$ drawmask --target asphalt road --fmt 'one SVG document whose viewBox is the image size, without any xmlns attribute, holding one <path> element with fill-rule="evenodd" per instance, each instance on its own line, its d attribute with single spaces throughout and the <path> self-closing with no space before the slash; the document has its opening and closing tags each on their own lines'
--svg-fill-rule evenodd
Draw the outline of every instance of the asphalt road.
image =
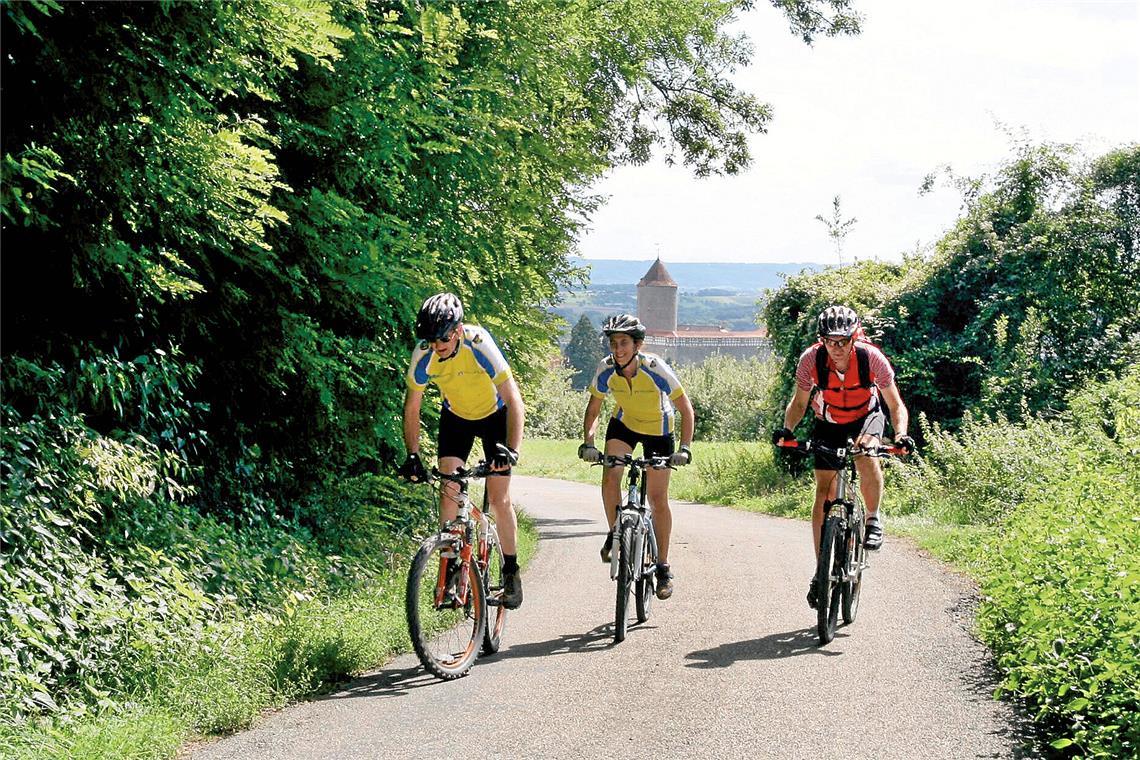
<svg viewBox="0 0 1140 760">
<path fill-rule="evenodd" d="M 804 599 L 813 564 L 808 523 L 689 503 L 674 503 L 674 598 L 655 602 L 649 622 L 631 627 L 624 643 L 612 644 L 614 586 L 597 554 L 604 531 L 598 487 L 517 476 L 512 486 L 514 501 L 536 518 L 541 537 L 539 552 L 524 575 L 525 605 L 510 615 L 501 653 L 480 659 L 467 677 L 445 684 L 425 674 L 414 654 L 402 656 L 328 696 L 267 715 L 253 730 L 192 747 L 188 755 L 198 759 L 237 758 L 667 758 L 990 758 L 1019 756 L 1018 716 L 1008 705 L 992 700 L 993 678 L 987 651 L 969 635 L 969 586 L 888 532 L 885 548 L 870 557 L 858 619 L 824 648 L 817 644 L 814 614 Z"/>
</svg>

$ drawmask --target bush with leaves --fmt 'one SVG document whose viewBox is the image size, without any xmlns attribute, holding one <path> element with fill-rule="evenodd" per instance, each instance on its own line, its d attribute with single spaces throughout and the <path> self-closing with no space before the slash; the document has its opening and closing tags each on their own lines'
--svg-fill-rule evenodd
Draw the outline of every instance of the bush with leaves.
<svg viewBox="0 0 1140 760">
<path fill-rule="evenodd" d="M 696 419 L 695 440 L 721 441 L 766 439 L 768 435 L 767 421 L 769 405 L 776 383 L 778 364 L 774 359 L 742 359 L 727 355 L 715 355 L 698 364 L 680 366 L 677 371 L 680 379 L 693 406 Z"/>
<path fill-rule="evenodd" d="M 1012 513 L 987 553 L 982 588 L 985 597 L 978 611 L 980 632 L 993 649 L 1006 676 L 1000 689 L 1028 702 L 1050 738 L 1050 745 L 1060 756 L 1129 757 L 1140 754 L 1140 519 L 1133 496 L 1140 485 L 1140 369 L 1134 368 L 1124 379 L 1090 387 L 1074 397 L 1067 435 L 1052 440 L 1061 445 L 1048 447 L 1050 462 L 1027 483 L 1027 502 Z"/>
<path fill-rule="evenodd" d="M 830 303 L 845 303 L 863 314 L 870 336 L 882 345 L 897 371 L 900 391 L 913 416 L 922 413 L 948 430 L 957 430 L 968 410 L 980 416 L 1001 414 L 1015 423 L 1040 412 L 1052 416 L 1063 410 L 1069 392 L 1085 383 L 1115 376 L 1140 359 L 1133 337 L 1140 332 L 1140 247 L 1137 243 L 1137 214 L 1127 201 L 1140 196 L 1140 146 L 1127 146 L 1090 161 L 1064 145 L 1021 146 L 996 176 L 966 183 L 966 213 L 929 259 L 913 257 L 896 266 L 871 262 L 794 277 L 770 299 L 764 315 L 778 355 L 785 357 L 789 391 L 792 361 L 814 338 L 814 316 Z"/>
<path fill-rule="evenodd" d="M 565 439 L 577 439 L 581 437 L 584 412 L 590 397 L 586 391 L 573 389 L 571 380 L 575 370 L 558 363 L 550 367 L 548 371 L 531 382 L 521 386 L 526 408 L 526 437 Z M 608 398 L 602 415 L 607 415 L 612 402 Z M 606 416 L 601 419 L 604 426 Z"/>
</svg>

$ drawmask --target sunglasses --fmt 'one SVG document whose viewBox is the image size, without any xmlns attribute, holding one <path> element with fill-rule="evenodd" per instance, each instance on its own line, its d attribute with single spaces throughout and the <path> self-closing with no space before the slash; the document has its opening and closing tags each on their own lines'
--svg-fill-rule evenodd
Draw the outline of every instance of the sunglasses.
<svg viewBox="0 0 1140 760">
<path fill-rule="evenodd" d="M 457 331 L 457 328 L 453 328 L 444 334 L 427 341 L 432 344 L 437 343 L 445 343 L 450 341 L 455 335 Z"/>
<path fill-rule="evenodd" d="M 842 349 L 850 345 L 851 341 L 851 338 L 832 339 L 834 338 L 823 337 L 822 339 L 825 345 L 833 348 Z"/>
</svg>

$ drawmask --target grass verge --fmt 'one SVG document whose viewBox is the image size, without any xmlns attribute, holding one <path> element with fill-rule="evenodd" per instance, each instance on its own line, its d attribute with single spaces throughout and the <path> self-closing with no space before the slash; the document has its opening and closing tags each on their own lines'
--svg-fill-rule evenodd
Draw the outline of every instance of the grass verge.
<svg viewBox="0 0 1140 760">
<path fill-rule="evenodd" d="M 273 616 L 256 614 L 215 624 L 201 640 L 187 643 L 181 651 L 161 653 L 146 683 L 137 684 L 130 693 L 105 697 L 102 706 L 66 721 L 48 721 L 20 726 L 0 726 L 0 757 L 16 760 L 91 760 L 107 758 L 171 758 L 186 741 L 241 730 L 253 724 L 264 710 L 328 691 L 357 674 L 373 669 L 411 648 L 404 612 L 405 567 L 398 565 L 365 586 L 331 598 L 300 600 L 288 613 Z M 537 550 L 537 531 L 527 515 L 519 515 L 519 562 L 525 566 Z M 409 562 L 416 546 L 409 542 L 406 554 Z"/>
</svg>

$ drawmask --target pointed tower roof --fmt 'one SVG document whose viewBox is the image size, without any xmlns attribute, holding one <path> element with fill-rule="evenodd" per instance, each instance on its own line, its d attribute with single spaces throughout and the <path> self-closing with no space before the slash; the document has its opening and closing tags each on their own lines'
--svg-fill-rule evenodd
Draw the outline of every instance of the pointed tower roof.
<svg viewBox="0 0 1140 760">
<path fill-rule="evenodd" d="M 670 275 L 659 257 L 658 258 L 639 282 L 637 287 L 648 286 L 666 286 L 677 287 L 677 284 Z"/>
</svg>

